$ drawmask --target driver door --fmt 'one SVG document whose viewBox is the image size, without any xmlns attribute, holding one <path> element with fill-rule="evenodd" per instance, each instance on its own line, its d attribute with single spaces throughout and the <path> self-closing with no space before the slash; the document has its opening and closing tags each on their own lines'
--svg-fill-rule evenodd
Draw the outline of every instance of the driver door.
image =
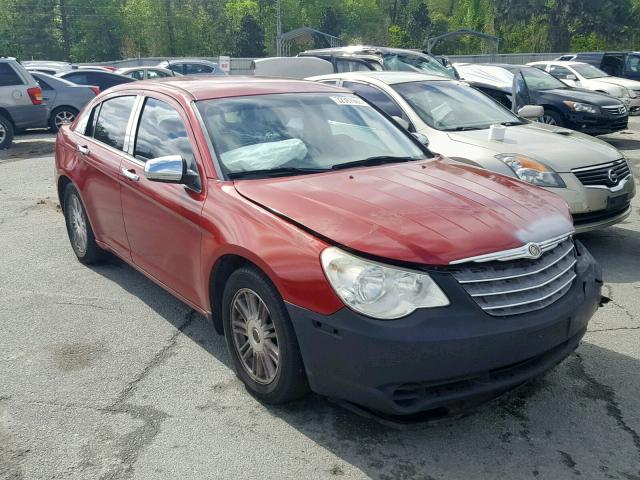
<svg viewBox="0 0 640 480">
<path fill-rule="evenodd" d="M 514 75 L 512 87 L 512 111 L 517 114 L 521 108 L 527 105 L 531 105 L 531 94 L 521 70 L 518 70 Z"/>
<path fill-rule="evenodd" d="M 189 123 L 180 106 L 171 99 L 158 94 L 158 98 L 148 97 L 139 97 L 138 104 L 140 111 L 136 119 L 126 155 L 121 166 L 121 193 L 124 222 L 133 261 L 138 267 L 191 303 L 201 305 L 203 300 L 198 298 L 196 285 L 201 285 L 200 263 L 201 231 L 200 219 L 205 195 L 202 180 L 198 189 L 191 189 L 179 184 L 161 183 L 146 179 L 144 173 L 145 162 L 153 158 L 171 155 L 179 155 L 186 160 L 190 168 L 200 174 L 200 179 L 204 178 L 199 155 Z"/>
</svg>

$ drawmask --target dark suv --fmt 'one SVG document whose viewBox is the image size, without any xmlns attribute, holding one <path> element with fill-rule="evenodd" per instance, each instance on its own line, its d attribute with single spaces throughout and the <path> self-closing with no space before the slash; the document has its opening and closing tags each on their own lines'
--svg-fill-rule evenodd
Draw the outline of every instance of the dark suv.
<svg viewBox="0 0 640 480">
<path fill-rule="evenodd" d="M 636 80 L 640 80 L 640 52 L 588 52 L 584 53 L 577 53 L 572 60 L 587 63 L 593 65 L 609 74 L 613 76 Z"/>
</svg>

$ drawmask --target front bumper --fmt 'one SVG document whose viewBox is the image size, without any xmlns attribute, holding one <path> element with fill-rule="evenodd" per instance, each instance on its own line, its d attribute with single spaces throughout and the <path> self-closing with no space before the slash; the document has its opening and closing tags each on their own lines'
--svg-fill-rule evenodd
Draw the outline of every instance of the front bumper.
<svg viewBox="0 0 640 480">
<path fill-rule="evenodd" d="M 573 173 L 560 173 L 561 177 L 566 184 L 566 188 L 549 188 L 548 190 L 560 195 L 568 204 L 574 220 L 574 224 L 577 234 L 609 227 L 623 221 L 632 213 L 630 203 L 636 193 L 635 181 L 632 175 L 621 181 L 616 187 L 610 188 L 603 186 L 584 186 Z"/>
<path fill-rule="evenodd" d="M 613 133 L 628 129 L 628 114 L 620 115 L 611 115 L 605 114 L 597 115 L 573 112 L 567 115 L 568 123 L 567 127 L 591 135 L 603 135 Z"/>
<path fill-rule="evenodd" d="M 445 409 L 475 399 L 485 399 L 508 390 L 549 369 L 561 361 L 576 348 L 601 298 L 601 271 L 593 257 L 578 243 L 577 277 L 570 291 L 551 306 L 535 312 L 507 317 L 493 317 L 483 312 L 449 273 L 431 273 L 452 302 L 449 307 L 419 310 L 401 320 L 381 321 L 365 317 L 346 308 L 326 317 L 287 303 L 287 308 L 297 336 L 310 386 L 317 393 L 356 404 L 382 414 L 398 416 L 414 415 L 420 412 Z"/>
</svg>

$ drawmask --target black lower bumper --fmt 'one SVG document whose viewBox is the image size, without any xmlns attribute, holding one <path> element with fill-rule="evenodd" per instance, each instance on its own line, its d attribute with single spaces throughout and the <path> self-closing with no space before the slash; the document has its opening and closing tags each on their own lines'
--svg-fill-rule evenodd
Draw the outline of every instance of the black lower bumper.
<svg viewBox="0 0 640 480">
<path fill-rule="evenodd" d="M 600 268 L 585 248 L 579 245 L 578 275 L 571 289 L 564 297 L 545 309 L 509 317 L 494 317 L 483 312 L 450 275 L 443 273 L 432 275 L 451 300 L 450 307 L 419 310 L 401 320 L 381 321 L 365 317 L 346 308 L 326 317 L 287 303 L 287 307 L 295 329 L 311 388 L 317 393 L 350 402 L 387 415 L 411 415 L 421 412 L 444 408 L 455 403 L 501 393 L 542 373 L 560 362 L 576 348 L 586 329 L 588 322 L 600 303 L 602 285 Z"/>
<path fill-rule="evenodd" d="M 625 130 L 628 128 L 628 115 L 614 116 L 596 116 L 588 114 L 578 113 L 580 114 L 569 114 L 567 127 L 587 134 L 596 135 L 603 135 Z"/>
</svg>

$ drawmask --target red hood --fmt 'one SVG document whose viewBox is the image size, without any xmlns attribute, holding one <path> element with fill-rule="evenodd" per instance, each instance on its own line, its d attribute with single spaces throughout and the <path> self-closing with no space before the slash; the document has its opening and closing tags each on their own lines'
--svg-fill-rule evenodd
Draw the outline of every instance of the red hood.
<svg viewBox="0 0 640 480">
<path fill-rule="evenodd" d="M 352 169 L 334 172 L 272 179 L 236 181 L 235 187 L 241 195 L 339 244 L 374 256 L 406 262 L 434 265 L 446 265 L 452 261 L 517 247 L 529 242 L 538 242 L 573 231 L 572 221 L 565 201 L 556 195 L 497 174 L 441 158 L 430 161 Z"/>
</svg>

